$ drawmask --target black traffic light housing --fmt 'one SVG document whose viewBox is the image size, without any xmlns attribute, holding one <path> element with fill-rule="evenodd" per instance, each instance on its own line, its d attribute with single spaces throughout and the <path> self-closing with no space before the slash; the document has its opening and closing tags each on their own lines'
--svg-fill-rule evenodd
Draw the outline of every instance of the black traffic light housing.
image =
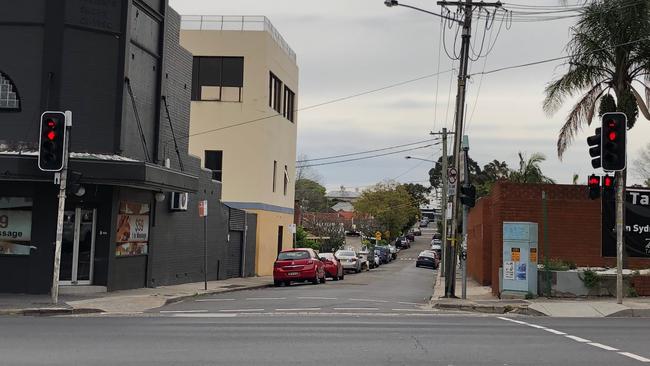
<svg viewBox="0 0 650 366">
<path fill-rule="evenodd" d="M 611 175 L 604 175 L 602 181 L 602 190 L 603 200 L 608 201 L 613 201 L 615 200 L 616 182 L 615 177 Z"/>
<path fill-rule="evenodd" d="M 602 117 L 602 152 L 601 154 L 602 168 L 607 171 L 617 171 L 624 170 L 626 166 L 626 142 L 627 120 L 625 113 L 615 112 L 613 113 L 605 113 Z"/>
<path fill-rule="evenodd" d="M 589 147 L 590 145 L 589 154 L 592 157 L 591 164 L 594 169 L 597 169 L 601 167 L 601 146 L 602 142 L 601 131 L 602 130 L 600 127 L 595 129 L 595 135 L 590 136 L 586 139 Z"/>
<path fill-rule="evenodd" d="M 43 171 L 58 171 L 62 170 L 64 162 L 66 120 L 64 112 L 52 111 L 48 111 L 41 114 L 40 125 L 38 162 L 39 169 Z"/>
<path fill-rule="evenodd" d="M 600 177 L 597 175 L 593 174 L 588 177 L 588 184 L 589 192 L 588 197 L 593 200 L 598 199 L 600 196 Z"/>
<path fill-rule="evenodd" d="M 464 185 L 460 187 L 460 193 L 461 191 L 460 199 L 461 203 L 469 207 L 473 207 L 475 206 L 476 196 L 476 189 L 474 185 L 464 186 Z"/>
</svg>

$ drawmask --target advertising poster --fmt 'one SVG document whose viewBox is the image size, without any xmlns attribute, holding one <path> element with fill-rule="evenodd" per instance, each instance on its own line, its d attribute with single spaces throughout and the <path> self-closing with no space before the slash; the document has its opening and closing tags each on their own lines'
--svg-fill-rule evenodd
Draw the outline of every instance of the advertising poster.
<svg viewBox="0 0 650 366">
<path fill-rule="evenodd" d="M 538 260 L 537 255 L 537 248 L 530 248 L 530 250 L 529 259 L 531 263 L 537 263 Z"/>
<path fill-rule="evenodd" d="M 511 257 L 512 261 L 517 262 L 519 262 L 521 259 L 520 252 L 520 248 L 512 248 L 511 251 Z"/>
<path fill-rule="evenodd" d="M 121 202 L 118 218 L 116 241 L 116 256 L 121 256 L 142 255 L 147 254 L 148 250 L 149 222 L 149 205 L 129 202 Z"/>
<path fill-rule="evenodd" d="M 32 204 L 31 199 L 20 197 L 0 197 L 0 254 L 5 255 L 29 255 L 31 247 L 31 236 L 32 214 L 31 208 Z"/>
<path fill-rule="evenodd" d="M 516 280 L 526 280 L 527 274 L 527 265 L 525 262 L 521 262 L 516 264 Z"/>
<path fill-rule="evenodd" d="M 504 264 L 503 275 L 505 280 L 514 280 L 515 278 L 515 271 L 514 269 L 515 265 L 513 261 L 505 261 Z"/>
<path fill-rule="evenodd" d="M 650 189 L 630 188 L 626 188 L 625 194 L 626 196 L 624 208 L 625 210 L 625 228 L 624 232 L 625 240 L 625 255 L 632 257 L 643 257 L 650 258 Z M 602 201 L 602 256 L 607 257 L 616 257 L 615 208 L 615 204 L 614 199 L 603 196 Z"/>
</svg>

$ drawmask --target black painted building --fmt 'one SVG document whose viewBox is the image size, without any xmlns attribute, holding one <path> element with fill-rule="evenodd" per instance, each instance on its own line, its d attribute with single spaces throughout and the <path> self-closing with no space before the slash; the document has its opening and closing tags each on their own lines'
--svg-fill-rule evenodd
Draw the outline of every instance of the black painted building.
<svg viewBox="0 0 650 366">
<path fill-rule="evenodd" d="M 41 172 L 36 165 L 39 117 L 46 110 L 70 110 L 73 114 L 70 142 L 69 178 L 85 189 L 68 192 L 65 211 L 60 280 L 68 286 L 93 285 L 113 290 L 200 281 L 203 277 L 203 219 L 198 216 L 198 200 L 208 200 L 208 277 L 213 279 L 254 275 L 256 216 L 222 205 L 220 183 L 211 179 L 211 173 L 201 168 L 199 159 L 188 154 L 189 113 L 190 109 L 192 56 L 179 45 L 180 17 L 168 5 L 166 0 L 26 0 L 0 2 L 0 32 L 3 36 L 3 51 L 0 57 L 0 292 L 47 293 L 51 287 L 55 241 L 58 185 L 53 184 L 53 173 Z"/>
</svg>

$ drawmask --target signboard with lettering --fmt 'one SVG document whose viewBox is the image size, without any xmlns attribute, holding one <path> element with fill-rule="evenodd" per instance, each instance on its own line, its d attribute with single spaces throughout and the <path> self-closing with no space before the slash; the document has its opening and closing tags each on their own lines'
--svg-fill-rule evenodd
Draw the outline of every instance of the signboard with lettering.
<svg viewBox="0 0 650 366">
<path fill-rule="evenodd" d="M 625 217 L 625 250 L 628 257 L 650 257 L 650 189 L 634 188 L 626 188 Z M 615 202 L 603 198 L 602 203 L 602 255 L 605 257 L 616 257 L 615 209 Z"/>
<path fill-rule="evenodd" d="M 149 220 L 149 205 L 145 204 L 126 202 L 121 202 L 118 218 L 118 222 L 116 238 L 116 256 L 140 255 L 147 254 L 148 248 Z"/>
</svg>

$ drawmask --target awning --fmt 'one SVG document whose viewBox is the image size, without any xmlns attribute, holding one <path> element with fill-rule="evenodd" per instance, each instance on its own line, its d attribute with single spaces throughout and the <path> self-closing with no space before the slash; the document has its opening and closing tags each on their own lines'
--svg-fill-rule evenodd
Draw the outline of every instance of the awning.
<svg viewBox="0 0 650 366">
<path fill-rule="evenodd" d="M 181 171 L 154 164 L 115 155 L 80 153 L 71 153 L 69 165 L 69 170 L 81 173 L 81 183 L 105 185 L 125 186 L 134 188 L 166 192 L 197 192 L 199 183 L 198 177 Z M 0 153 L 0 181 L 35 181 L 52 182 L 54 173 L 41 171 L 37 165 L 37 153 L 32 151 L 26 152 L 5 151 Z"/>
</svg>

